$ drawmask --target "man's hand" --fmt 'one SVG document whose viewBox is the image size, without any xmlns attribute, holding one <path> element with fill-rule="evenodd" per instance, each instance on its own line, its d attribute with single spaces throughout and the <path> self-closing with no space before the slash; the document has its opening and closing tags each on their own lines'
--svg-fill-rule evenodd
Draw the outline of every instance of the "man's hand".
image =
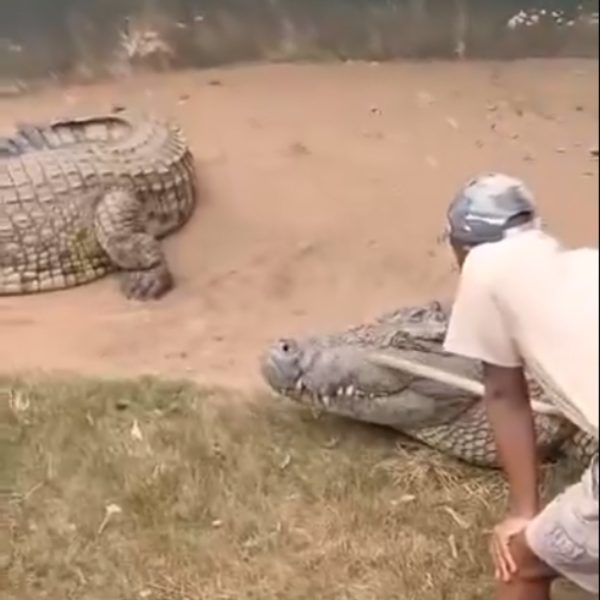
<svg viewBox="0 0 600 600">
<path fill-rule="evenodd" d="M 512 577 L 517 571 L 518 567 L 510 551 L 510 542 L 512 538 L 523 531 L 527 526 L 530 520 L 526 518 L 509 516 L 494 527 L 490 544 L 490 548 L 495 570 L 495 578 L 506 583 L 510 581 Z"/>
</svg>

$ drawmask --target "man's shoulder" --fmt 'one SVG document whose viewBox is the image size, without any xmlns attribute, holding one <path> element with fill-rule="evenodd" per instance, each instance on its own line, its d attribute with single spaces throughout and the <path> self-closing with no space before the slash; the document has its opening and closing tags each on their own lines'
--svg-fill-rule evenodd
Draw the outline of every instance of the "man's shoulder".
<svg viewBox="0 0 600 600">
<path fill-rule="evenodd" d="M 512 245 L 508 244 L 506 240 L 496 242 L 481 244 L 471 249 L 468 253 L 463 264 L 461 278 L 466 279 L 475 276 L 479 279 L 483 277 L 487 278 L 492 277 L 493 273 L 499 269 L 513 258 L 517 257 L 519 253 L 515 253 Z"/>
<path fill-rule="evenodd" d="M 536 260 L 540 257 L 551 257 L 561 250 L 561 245 L 554 237 L 540 230 L 519 233 L 496 242 L 478 245 L 470 251 L 465 262 L 465 267 L 472 272 L 480 270 L 501 269 L 505 267 L 512 267 L 517 268 L 530 260 Z"/>
</svg>

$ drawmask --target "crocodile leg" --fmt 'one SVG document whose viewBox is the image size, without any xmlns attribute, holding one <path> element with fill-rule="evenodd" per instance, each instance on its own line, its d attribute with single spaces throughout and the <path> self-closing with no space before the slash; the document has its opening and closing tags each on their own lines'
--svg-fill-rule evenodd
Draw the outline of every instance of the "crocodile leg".
<svg viewBox="0 0 600 600">
<path fill-rule="evenodd" d="M 107 192 L 97 206 L 95 214 L 95 228 L 98 241 L 113 262 L 121 271 L 121 289 L 127 298 L 140 300 L 157 299 L 173 288 L 173 279 L 158 240 L 145 230 L 142 217 L 143 205 L 133 193 L 123 188 Z"/>
</svg>

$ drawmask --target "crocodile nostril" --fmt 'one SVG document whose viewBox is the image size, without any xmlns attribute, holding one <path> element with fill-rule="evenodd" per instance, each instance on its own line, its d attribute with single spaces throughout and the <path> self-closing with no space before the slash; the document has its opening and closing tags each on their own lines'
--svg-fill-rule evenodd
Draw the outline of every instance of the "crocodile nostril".
<svg viewBox="0 0 600 600">
<path fill-rule="evenodd" d="M 281 347 L 281 349 L 284 353 L 288 353 L 290 349 L 289 344 L 286 342 L 282 342 Z"/>
</svg>

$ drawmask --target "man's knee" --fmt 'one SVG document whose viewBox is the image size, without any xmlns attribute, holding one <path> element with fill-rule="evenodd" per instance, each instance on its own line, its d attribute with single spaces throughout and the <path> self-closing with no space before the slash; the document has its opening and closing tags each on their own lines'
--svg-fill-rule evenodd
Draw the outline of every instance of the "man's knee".
<svg viewBox="0 0 600 600">
<path fill-rule="evenodd" d="M 510 543 L 510 550 L 516 564 L 517 570 L 515 577 L 525 581 L 535 581 L 546 580 L 551 581 L 559 575 L 554 570 L 537 556 L 530 547 L 523 531 L 512 539 Z"/>
<path fill-rule="evenodd" d="M 527 551 L 538 558 L 539 562 L 548 565 L 558 574 L 570 580 L 591 593 L 598 594 L 598 502 L 597 491 L 592 487 L 591 468 L 581 481 L 571 486 L 547 505 L 544 509 L 529 525 L 521 538 L 521 543 L 516 542 L 516 552 L 520 552 L 524 546 L 524 561 L 528 558 Z"/>
</svg>

